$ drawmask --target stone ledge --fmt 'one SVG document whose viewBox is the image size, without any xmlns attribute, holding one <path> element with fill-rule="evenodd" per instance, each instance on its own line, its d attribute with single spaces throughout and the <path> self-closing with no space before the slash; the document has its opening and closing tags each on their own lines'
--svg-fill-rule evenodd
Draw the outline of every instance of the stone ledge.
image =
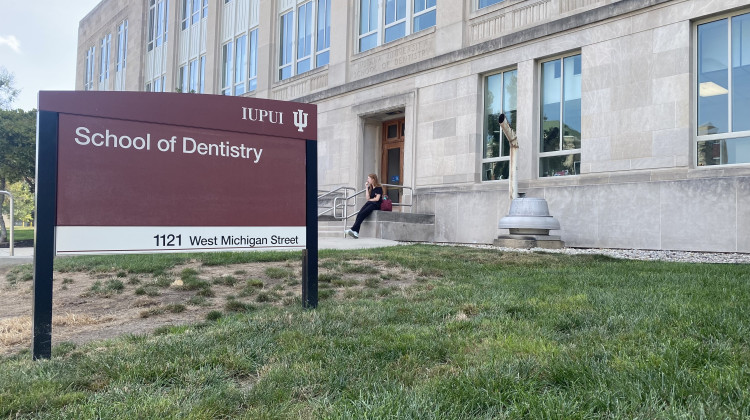
<svg viewBox="0 0 750 420">
<path fill-rule="evenodd" d="M 433 242 L 435 235 L 435 216 L 427 214 L 419 214 L 392 212 L 374 211 L 362 224 L 360 231 L 360 237 L 370 237 L 400 241 L 421 242 Z"/>
</svg>

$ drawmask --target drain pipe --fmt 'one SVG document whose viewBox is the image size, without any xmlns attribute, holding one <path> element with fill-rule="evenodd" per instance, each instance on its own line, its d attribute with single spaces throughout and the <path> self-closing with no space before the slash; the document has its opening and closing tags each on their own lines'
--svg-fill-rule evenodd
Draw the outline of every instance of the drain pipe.
<svg viewBox="0 0 750 420">
<path fill-rule="evenodd" d="M 8 195 L 10 200 L 10 223 L 9 232 L 10 230 L 9 238 L 10 242 L 9 243 L 9 252 L 11 257 L 14 256 L 14 202 L 13 197 L 11 193 L 7 191 L 1 191 L 0 189 L 0 194 Z"/>
<path fill-rule="evenodd" d="M 504 113 L 501 113 L 498 118 L 498 121 L 502 130 L 511 145 L 510 152 L 509 185 L 509 195 L 511 200 L 519 198 L 518 190 L 517 169 L 517 157 L 519 145 L 515 131 L 510 127 Z"/>
</svg>

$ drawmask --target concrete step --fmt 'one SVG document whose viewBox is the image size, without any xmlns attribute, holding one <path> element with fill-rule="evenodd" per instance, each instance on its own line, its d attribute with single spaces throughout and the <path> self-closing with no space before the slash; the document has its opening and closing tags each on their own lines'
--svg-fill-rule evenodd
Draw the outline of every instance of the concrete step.
<svg viewBox="0 0 750 420">
<path fill-rule="evenodd" d="M 428 214 L 421 214 L 394 212 L 374 211 L 362 224 L 360 231 L 360 237 L 371 237 L 381 239 L 386 239 L 399 241 L 434 242 L 435 232 L 435 216 Z"/>
</svg>

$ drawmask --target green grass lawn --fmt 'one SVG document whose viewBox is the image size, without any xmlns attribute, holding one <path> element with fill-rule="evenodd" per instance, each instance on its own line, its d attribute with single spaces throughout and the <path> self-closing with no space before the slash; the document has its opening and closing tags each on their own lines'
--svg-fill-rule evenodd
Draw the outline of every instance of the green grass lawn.
<svg viewBox="0 0 750 420">
<path fill-rule="evenodd" d="M 317 310 L 260 305 L 247 313 L 217 315 L 198 325 L 166 328 L 153 335 L 134 335 L 78 347 L 67 342 L 54 348 L 52 360 L 32 362 L 28 352 L 0 360 L 0 418 L 245 418 L 402 419 L 577 418 L 747 418 L 750 414 L 750 266 L 626 261 L 600 256 L 567 256 L 555 254 L 520 254 L 467 248 L 417 245 L 363 251 L 322 251 L 320 256 L 351 271 L 355 260 L 380 261 L 420 273 L 413 286 L 387 294 L 355 293 L 323 299 Z M 296 253 L 251 253 L 180 256 L 129 256 L 58 259 L 57 269 L 96 271 L 99 266 L 131 272 L 158 272 L 191 257 L 207 264 L 227 264 L 248 258 L 259 262 L 300 257 Z"/>
<path fill-rule="evenodd" d="M 34 237 L 34 227 L 14 227 L 14 241 L 28 240 L 32 240 Z M 10 229 L 8 227 L 8 237 L 5 241 L 9 240 L 10 233 Z"/>
</svg>

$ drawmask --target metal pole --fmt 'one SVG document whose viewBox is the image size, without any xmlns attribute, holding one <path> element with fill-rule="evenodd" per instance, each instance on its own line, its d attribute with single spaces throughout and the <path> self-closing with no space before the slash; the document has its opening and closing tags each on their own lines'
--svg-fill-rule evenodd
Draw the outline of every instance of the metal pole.
<svg viewBox="0 0 750 420">
<path fill-rule="evenodd" d="M 318 304 L 318 229 L 317 206 L 317 141 L 307 140 L 306 145 L 306 245 L 303 258 L 302 303 L 304 308 L 316 308 Z"/>
<path fill-rule="evenodd" d="M 8 191 L 0 191 L 0 194 L 8 195 L 10 202 L 10 220 L 9 249 L 10 256 L 14 256 L 14 202 L 13 195 Z"/>
<path fill-rule="evenodd" d="M 38 111 L 37 153 L 36 164 L 36 201 L 34 255 L 34 281 L 32 315 L 33 326 L 32 356 L 34 360 L 41 359 L 49 359 L 51 355 L 52 329 L 52 320 L 53 268 L 55 249 L 54 243 L 56 215 L 57 174 L 58 124 L 58 113 L 46 111 Z"/>
<path fill-rule="evenodd" d="M 503 113 L 501 113 L 498 120 L 502 130 L 509 142 L 511 147 L 510 153 L 509 184 L 509 194 L 511 200 L 518 198 L 517 165 L 517 152 L 519 147 L 517 137 L 515 132 L 509 125 L 507 119 Z"/>
</svg>

